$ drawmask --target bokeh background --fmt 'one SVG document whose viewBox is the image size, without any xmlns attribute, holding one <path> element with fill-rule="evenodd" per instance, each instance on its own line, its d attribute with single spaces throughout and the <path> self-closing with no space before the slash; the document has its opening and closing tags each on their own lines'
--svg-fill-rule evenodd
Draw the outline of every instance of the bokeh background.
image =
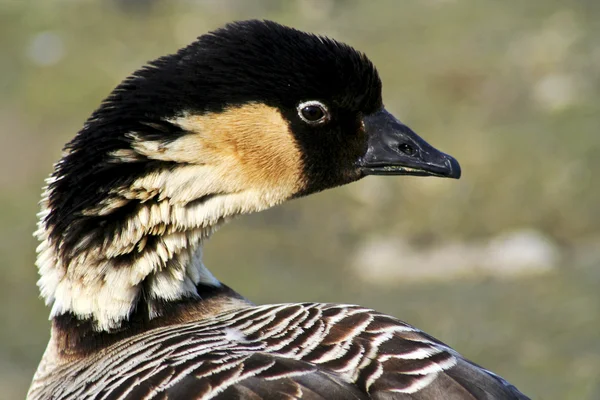
<svg viewBox="0 0 600 400">
<path fill-rule="evenodd" d="M 266 18 L 340 39 L 366 52 L 381 71 L 386 107 L 433 144 L 458 158 L 464 168 L 461 181 L 412 178 L 369 178 L 352 185 L 293 202 L 267 212 L 241 218 L 221 230 L 206 246 L 206 263 L 219 278 L 256 302 L 318 301 L 359 303 L 397 316 L 433 334 L 477 362 L 502 375 L 535 399 L 600 399 L 600 59 L 600 3 L 596 0 L 563 1 L 425 0 L 162 1 L 140 0 L 1 0 L 0 9 L 0 399 L 22 399 L 49 336 L 48 310 L 37 296 L 34 229 L 40 189 L 65 143 L 78 131 L 89 114 L 119 81 L 148 60 L 176 50 L 204 32 L 236 19 Z"/>
</svg>

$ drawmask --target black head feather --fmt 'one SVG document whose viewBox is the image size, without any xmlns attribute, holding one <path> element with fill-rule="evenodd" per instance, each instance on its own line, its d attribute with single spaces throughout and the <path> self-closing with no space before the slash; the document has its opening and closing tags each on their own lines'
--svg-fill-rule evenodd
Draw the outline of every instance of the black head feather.
<svg viewBox="0 0 600 400">
<path fill-rule="evenodd" d="M 196 41 L 174 54 L 159 58 L 135 73 L 118 86 L 94 115 L 91 120 L 117 115 L 120 119 L 127 113 L 136 119 L 173 117 L 184 111 L 197 112 L 218 111 L 225 107 L 254 101 L 280 108 L 294 107 L 299 99 L 325 99 L 340 107 L 355 111 L 372 112 L 381 107 L 381 83 L 376 69 L 366 56 L 347 45 L 328 38 L 304 32 L 269 21 L 250 20 L 228 24 L 222 28 L 202 36 Z"/>
</svg>

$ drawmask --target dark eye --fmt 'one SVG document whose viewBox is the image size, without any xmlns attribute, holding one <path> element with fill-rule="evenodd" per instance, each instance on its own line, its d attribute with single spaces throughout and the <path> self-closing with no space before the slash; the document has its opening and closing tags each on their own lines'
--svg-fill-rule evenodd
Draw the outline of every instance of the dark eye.
<svg viewBox="0 0 600 400">
<path fill-rule="evenodd" d="M 301 111 L 304 118 L 309 121 L 314 122 L 315 122 L 323 118 L 325 114 L 323 110 L 318 106 L 312 105 L 308 106 L 305 106 Z"/>
<path fill-rule="evenodd" d="M 401 152 L 409 156 L 411 156 L 415 154 L 415 151 L 413 147 L 407 144 L 403 143 L 399 145 L 398 148 Z"/>
<path fill-rule="evenodd" d="M 319 123 L 325 121 L 328 117 L 328 112 L 326 107 L 321 103 L 317 101 L 310 101 L 302 103 L 298 106 L 298 113 L 301 118 L 307 123 L 312 124 Z"/>
</svg>

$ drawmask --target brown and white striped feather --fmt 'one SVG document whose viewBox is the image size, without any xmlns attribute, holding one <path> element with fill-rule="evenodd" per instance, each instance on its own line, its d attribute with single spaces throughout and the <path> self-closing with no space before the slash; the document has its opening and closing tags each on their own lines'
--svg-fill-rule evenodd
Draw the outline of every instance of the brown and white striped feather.
<svg viewBox="0 0 600 400">
<path fill-rule="evenodd" d="M 220 314 L 216 318 L 154 329 L 122 341 L 99 352 L 53 371 L 52 376 L 42 377 L 30 394 L 33 399 L 216 399 L 526 399 L 519 392 L 500 378 L 466 360 L 442 343 L 411 326 L 389 316 L 356 306 L 308 303 L 248 307 Z"/>
</svg>

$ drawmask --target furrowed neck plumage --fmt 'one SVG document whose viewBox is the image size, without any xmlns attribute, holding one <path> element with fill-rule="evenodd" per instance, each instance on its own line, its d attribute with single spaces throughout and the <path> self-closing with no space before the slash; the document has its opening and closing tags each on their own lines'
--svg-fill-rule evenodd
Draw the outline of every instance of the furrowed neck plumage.
<svg viewBox="0 0 600 400">
<path fill-rule="evenodd" d="M 262 210 L 282 202 L 302 188 L 300 153 L 281 114 L 275 109 L 261 104 L 250 103 L 219 112 L 196 115 L 183 114 L 173 119 L 140 124 L 140 130 L 127 130 L 120 138 L 121 148 L 109 148 L 99 157 L 85 153 L 90 148 L 102 149 L 102 135 L 94 135 L 94 129 L 104 129 L 101 119 L 92 120 L 67 148 L 63 159 L 58 163 L 45 191 L 37 236 L 40 240 L 37 263 L 41 277 L 39 283 L 43 297 L 52 305 L 52 318 L 69 312 L 82 319 L 92 318 L 97 330 L 109 331 L 119 327 L 137 307 L 146 307 L 149 320 L 160 315 L 160 303 L 203 297 L 196 288 L 200 285 L 216 287 L 222 285 L 201 263 L 201 245 L 217 227 L 234 216 Z"/>
</svg>

